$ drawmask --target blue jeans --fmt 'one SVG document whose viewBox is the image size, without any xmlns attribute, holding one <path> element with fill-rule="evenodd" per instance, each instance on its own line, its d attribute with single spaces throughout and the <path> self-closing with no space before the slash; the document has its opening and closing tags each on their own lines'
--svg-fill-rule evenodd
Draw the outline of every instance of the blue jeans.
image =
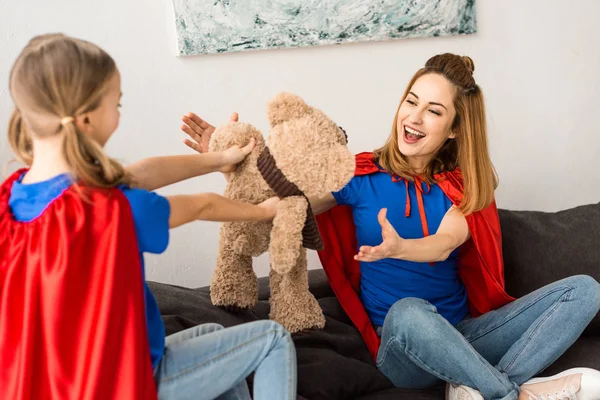
<svg viewBox="0 0 600 400">
<path fill-rule="evenodd" d="M 397 387 L 410 388 L 427 388 L 444 381 L 468 386 L 479 390 L 485 399 L 498 400 L 517 400 L 520 385 L 545 369 L 563 354 L 578 338 L 600 309 L 600 284 L 591 277 L 580 275 L 558 281 L 477 318 L 468 318 L 453 326 L 437 312 L 436 308 L 425 300 L 410 298 L 400 300 L 391 307 L 380 331 L 382 341 L 377 357 L 377 366 Z"/>
<path fill-rule="evenodd" d="M 220 324 L 206 324 L 194 327 L 167 337 L 164 355 L 155 371 L 159 399 L 208 399 L 230 400 L 237 399 L 250 400 L 251 398 L 246 381 L 247 377 L 254 371 L 254 400 L 296 399 L 296 357 L 294 345 L 289 333 L 280 325 L 270 320 L 261 320 L 224 329 Z"/>
</svg>

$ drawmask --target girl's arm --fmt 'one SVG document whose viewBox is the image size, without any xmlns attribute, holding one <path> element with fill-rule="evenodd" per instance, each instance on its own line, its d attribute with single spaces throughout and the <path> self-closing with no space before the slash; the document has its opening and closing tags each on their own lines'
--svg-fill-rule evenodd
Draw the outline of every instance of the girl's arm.
<svg viewBox="0 0 600 400">
<path fill-rule="evenodd" d="M 445 261 L 454 250 L 460 246 L 470 238 L 470 234 L 466 219 L 457 208 L 453 206 L 448 210 L 441 223 L 436 234 L 419 239 L 405 239 L 401 238 L 386 218 L 386 209 L 381 210 L 378 217 L 382 230 L 383 243 L 375 247 L 367 246 L 361 246 L 359 253 L 355 258 L 360 261 L 371 262 L 386 258 L 393 258 L 417 262 L 434 262 Z"/>
<path fill-rule="evenodd" d="M 200 193 L 202 194 L 167 196 L 170 206 L 169 228 L 174 228 L 196 220 L 228 222 L 231 221 L 270 221 L 275 217 L 276 211 L 276 206 L 280 199 L 276 197 L 267 200 L 257 205 L 250 204 L 229 199 L 214 193 Z"/>
<path fill-rule="evenodd" d="M 222 152 L 205 153 L 189 155 L 167 156 L 155 157 L 144 159 L 126 167 L 126 171 L 132 175 L 136 187 L 150 191 L 191 178 L 213 172 L 227 170 L 231 168 L 231 166 L 240 162 L 252 151 L 255 145 L 254 139 L 251 139 L 250 143 L 242 148 L 235 146 Z"/>
</svg>

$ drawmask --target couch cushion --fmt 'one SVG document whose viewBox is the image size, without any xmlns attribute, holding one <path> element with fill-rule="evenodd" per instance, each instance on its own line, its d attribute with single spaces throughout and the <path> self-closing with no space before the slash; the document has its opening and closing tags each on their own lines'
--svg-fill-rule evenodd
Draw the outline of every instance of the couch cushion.
<svg viewBox="0 0 600 400">
<path fill-rule="evenodd" d="M 505 276 L 507 292 L 515 297 L 520 297 L 545 285 L 569 276 L 581 274 L 589 275 L 600 281 L 600 203 L 598 204 L 586 205 L 554 213 L 499 210 L 503 240 L 503 250 L 505 265 Z M 600 335 L 600 316 L 596 316 L 584 334 Z"/>
<path fill-rule="evenodd" d="M 544 371 L 538 375 L 540 376 L 551 376 L 567 369 L 578 367 L 586 367 L 598 370 L 600 370 L 600 337 L 589 336 L 587 337 L 582 337 L 570 348 L 560 358 Z"/>
</svg>

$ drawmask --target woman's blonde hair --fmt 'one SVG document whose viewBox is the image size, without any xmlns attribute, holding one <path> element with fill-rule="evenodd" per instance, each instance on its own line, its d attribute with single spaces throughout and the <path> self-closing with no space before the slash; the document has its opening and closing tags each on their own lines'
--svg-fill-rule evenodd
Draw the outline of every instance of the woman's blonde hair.
<svg viewBox="0 0 600 400">
<path fill-rule="evenodd" d="M 460 168 L 463 178 L 463 191 L 464 197 L 459 208 L 465 215 L 482 210 L 492 203 L 494 198 L 494 191 L 498 184 L 498 180 L 489 156 L 487 138 L 486 118 L 483 93 L 473 78 L 474 64 L 470 57 L 447 54 L 435 55 L 426 62 L 425 67 L 417 71 L 410 81 L 403 95 L 394 120 L 391 134 L 386 144 L 374 152 L 375 157 L 383 168 L 406 179 L 413 180 L 415 175 L 419 175 L 429 183 L 435 182 L 434 174 L 451 171 Z M 399 134 L 397 127 L 398 112 L 415 82 L 422 76 L 427 74 L 438 74 L 446 78 L 454 87 L 454 105 L 456 113 L 451 130 L 456 133 L 455 139 L 448 139 L 424 171 L 417 173 L 412 169 L 406 158 L 398 148 Z"/>
<path fill-rule="evenodd" d="M 28 131 L 29 129 L 42 138 L 60 134 L 64 135 L 64 155 L 74 177 L 88 185 L 99 187 L 113 187 L 130 181 L 122 165 L 107 156 L 99 143 L 81 132 L 69 117 L 75 117 L 94 110 L 99 107 L 110 80 L 117 71 L 116 63 L 106 52 L 94 44 L 60 34 L 49 34 L 35 37 L 30 41 L 15 61 L 10 74 L 10 91 L 16 106 L 9 123 L 8 136 L 9 142 L 18 159 L 30 167 L 34 158 L 32 138 Z"/>
</svg>

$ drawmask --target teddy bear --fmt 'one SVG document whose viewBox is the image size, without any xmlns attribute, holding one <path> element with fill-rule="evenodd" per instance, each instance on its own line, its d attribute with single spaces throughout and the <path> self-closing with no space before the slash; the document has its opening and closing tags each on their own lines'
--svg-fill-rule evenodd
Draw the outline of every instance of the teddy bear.
<svg viewBox="0 0 600 400">
<path fill-rule="evenodd" d="M 322 250 L 323 244 L 308 198 L 321 196 L 342 189 L 354 175 L 355 159 L 347 147 L 347 134 L 323 112 L 309 105 L 301 97 L 285 91 L 275 96 L 267 105 L 267 114 L 271 129 L 266 142 L 258 129 L 247 123 L 231 122 L 215 130 L 209 142 L 209 151 L 221 151 L 235 145 L 244 146 L 254 137 L 256 143 L 255 148 L 229 176 L 224 193 L 225 197 L 249 203 L 256 204 L 274 196 L 280 197 L 275 217 L 272 222 L 226 222 L 221 224 L 217 262 L 210 288 L 211 300 L 214 305 L 237 310 L 254 307 L 258 297 L 257 277 L 253 269 L 253 258 L 268 251 L 270 256 L 269 282 L 270 286 L 270 319 L 277 321 L 292 333 L 313 328 L 322 329 L 325 325 L 325 318 L 317 301 L 308 289 L 307 249 Z"/>
</svg>

